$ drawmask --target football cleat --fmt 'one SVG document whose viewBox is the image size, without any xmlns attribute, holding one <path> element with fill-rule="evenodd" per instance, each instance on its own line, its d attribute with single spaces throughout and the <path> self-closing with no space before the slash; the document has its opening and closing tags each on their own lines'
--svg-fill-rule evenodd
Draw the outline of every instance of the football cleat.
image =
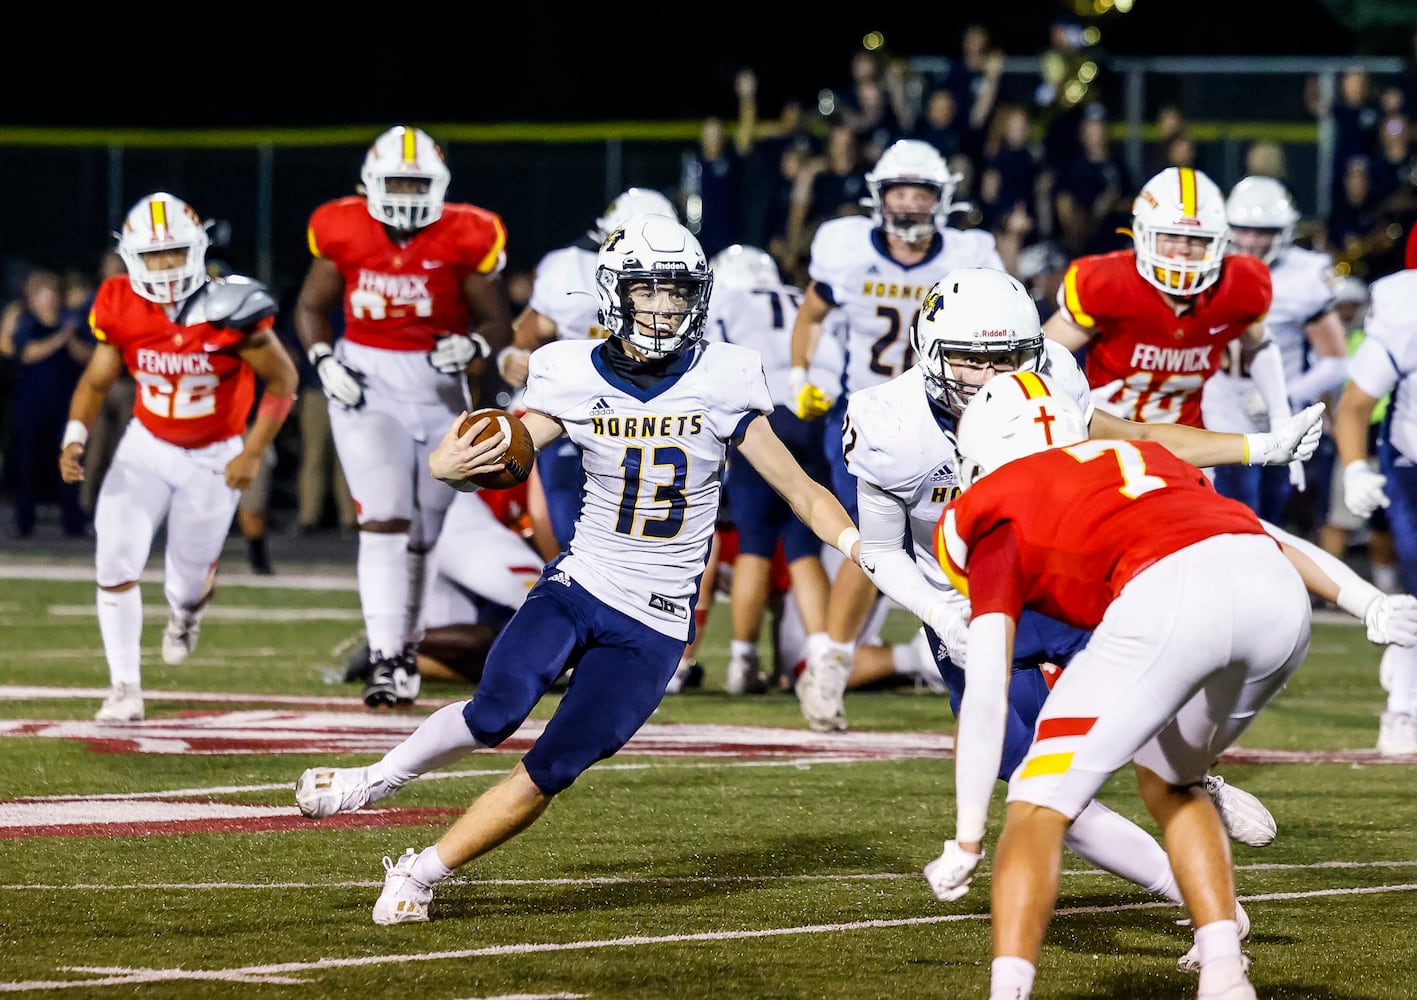
<svg viewBox="0 0 1417 1000">
<path fill-rule="evenodd" d="M 95 721 L 124 723 L 143 721 L 145 712 L 142 694 L 139 685 L 119 683 L 114 685 L 95 715 Z"/>
<path fill-rule="evenodd" d="M 1189 951 L 1178 960 L 1177 967 L 1179 971 L 1196 974 L 1200 972 L 1200 962 L 1198 948 L 1193 944 Z M 1238 927 L 1238 935 L 1241 942 L 1245 941 L 1251 932 L 1251 921 L 1242 905 L 1237 900 L 1236 909 L 1236 920 Z M 1249 966 L 1249 957 L 1242 955 L 1242 966 L 1247 973 Z M 1189 925 L 1191 921 L 1187 920 L 1182 922 Z"/>
<path fill-rule="evenodd" d="M 355 768 L 311 768 L 303 772 L 296 784 L 296 801 L 302 815 L 311 818 L 322 818 L 359 809 L 392 793 L 394 789 L 381 782 L 376 783 L 369 780 L 367 767 Z"/>
<path fill-rule="evenodd" d="M 729 695 L 759 694 L 767 692 L 767 685 L 759 664 L 758 658 L 756 654 L 748 656 L 732 656 L 728 665 L 725 687 Z"/>
<path fill-rule="evenodd" d="M 1277 832 L 1277 824 L 1269 810 L 1252 794 L 1227 784 L 1222 777 L 1207 774 L 1204 780 L 1204 787 L 1214 804 L 1231 839 L 1253 847 L 1265 847 L 1273 841 Z"/>
<path fill-rule="evenodd" d="M 432 888 L 419 882 L 412 877 L 411 871 L 418 854 L 413 848 L 408 848 L 396 863 L 386 855 L 381 861 L 386 871 L 384 887 L 373 909 L 373 922 L 379 925 L 391 925 L 409 922 L 425 922 L 429 920 L 428 908 L 433 896 Z"/>
<path fill-rule="evenodd" d="M 813 732 L 846 731 L 847 725 L 844 709 L 844 694 L 852 666 L 847 656 L 836 650 L 827 650 L 816 656 L 809 657 L 806 667 L 798 678 L 795 687 L 802 713 Z"/>
<path fill-rule="evenodd" d="M 1410 713 L 1402 713 L 1386 711 L 1381 716 L 1377 749 L 1379 753 L 1389 756 L 1417 756 L 1417 715 Z"/>
<path fill-rule="evenodd" d="M 421 690 L 421 676 L 418 670 L 415 653 L 412 647 L 406 647 L 401 653 L 393 657 L 388 657 L 375 653 L 372 658 L 369 676 L 362 696 L 366 706 L 372 709 L 383 707 L 404 707 L 413 704 Z"/>
<path fill-rule="evenodd" d="M 681 659 L 674 673 L 666 687 L 666 694 L 676 694 L 688 689 L 693 689 L 702 687 L 704 675 L 703 667 L 694 659 Z"/>
<path fill-rule="evenodd" d="M 181 665 L 196 648 L 200 629 L 200 617 L 173 612 L 170 616 L 162 637 L 161 654 L 164 663 L 171 665 Z"/>
</svg>

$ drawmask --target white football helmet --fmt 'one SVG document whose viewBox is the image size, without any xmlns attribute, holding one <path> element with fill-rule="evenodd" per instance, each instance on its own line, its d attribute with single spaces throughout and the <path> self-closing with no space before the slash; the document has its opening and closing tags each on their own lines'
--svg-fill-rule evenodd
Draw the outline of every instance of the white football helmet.
<svg viewBox="0 0 1417 1000">
<path fill-rule="evenodd" d="M 207 226 L 190 206 L 180 199 L 166 192 L 157 192 L 143 198 L 129 211 L 117 236 L 117 250 L 124 263 L 132 289 L 145 299 L 161 305 L 172 305 L 186 299 L 207 281 L 206 254 L 210 244 Z M 186 260 L 179 266 L 153 270 L 146 263 L 146 254 L 184 249 Z"/>
<path fill-rule="evenodd" d="M 1280 181 L 1267 176 L 1253 175 L 1244 178 L 1235 185 L 1226 201 L 1226 218 L 1232 230 L 1231 238 L 1237 251 L 1259 257 L 1267 264 L 1271 264 L 1293 241 L 1296 226 L 1301 217 L 1289 192 Z M 1262 233 L 1238 233 L 1240 229 L 1267 231 Z"/>
<path fill-rule="evenodd" d="M 672 217 L 654 214 L 633 216 L 608 235 L 599 252 L 595 275 L 600 324 L 613 335 L 628 342 L 647 358 L 660 359 L 680 351 L 702 338 L 706 324 L 713 276 L 698 240 Z M 631 286 L 648 284 L 657 292 L 671 289 L 684 298 L 671 309 L 637 313 L 631 299 Z M 636 319 L 652 327 L 645 330 Z"/>
<path fill-rule="evenodd" d="M 1150 283 L 1161 291 L 1180 296 L 1193 296 L 1208 288 L 1218 279 L 1229 242 L 1229 232 L 1223 196 L 1216 184 L 1201 171 L 1185 167 L 1168 167 L 1147 181 L 1133 202 L 1133 236 L 1138 272 Z M 1157 248 L 1157 239 L 1162 233 L 1204 239 L 1208 244 L 1201 260 L 1162 255 Z"/>
<path fill-rule="evenodd" d="M 738 288 L 750 290 L 772 290 L 781 286 L 780 272 L 774 258 L 766 251 L 758 247 L 740 244 L 734 244 L 717 253 L 710 261 L 710 266 L 719 287 Z"/>
<path fill-rule="evenodd" d="M 642 187 L 630 187 L 615 197 L 595 223 L 595 229 L 589 234 L 599 242 L 603 242 L 608 235 L 620 227 L 632 216 L 644 214 L 664 215 L 677 219 L 678 213 L 673 203 L 659 191 Z"/>
<path fill-rule="evenodd" d="M 961 416 L 956 436 L 956 470 L 961 490 L 967 489 L 984 476 L 1013 460 L 1053 448 L 1064 447 L 1087 439 L 1088 431 L 1076 401 L 1061 391 L 1049 376 L 1036 372 L 1019 372 L 999 375 L 988 382 L 972 399 Z"/>
<path fill-rule="evenodd" d="M 939 152 L 929 143 L 921 140 L 899 139 L 889 147 L 865 176 L 869 195 L 862 203 L 872 208 L 873 222 L 887 232 L 909 242 L 918 242 L 945 228 L 959 175 L 951 172 Z M 887 216 L 884 210 L 883 195 L 886 189 L 897 184 L 914 184 L 933 188 L 937 194 L 936 205 L 930 214 L 908 213 Z"/>
<path fill-rule="evenodd" d="M 949 273 L 927 291 L 911 332 L 911 345 L 919 360 L 928 394 L 958 417 L 980 387 L 958 379 L 952 364 L 982 368 L 986 362 L 1007 371 L 1040 371 L 1046 356 L 1038 311 L 1031 294 L 1008 272 L 990 268 L 961 268 Z"/>
<path fill-rule="evenodd" d="M 390 129 L 377 138 L 366 153 L 360 175 L 369 212 L 374 219 L 397 230 L 412 231 L 425 227 L 441 217 L 450 174 L 441 150 L 429 135 L 420 129 L 400 125 Z M 391 191 L 389 181 L 398 181 L 401 189 L 404 181 L 424 182 L 423 190 L 417 192 Z"/>
</svg>

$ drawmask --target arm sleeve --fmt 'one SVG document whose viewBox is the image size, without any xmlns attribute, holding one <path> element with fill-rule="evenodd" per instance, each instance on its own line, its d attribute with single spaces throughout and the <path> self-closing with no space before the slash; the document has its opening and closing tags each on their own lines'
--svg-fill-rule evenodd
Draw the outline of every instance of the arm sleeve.
<svg viewBox="0 0 1417 1000">
<path fill-rule="evenodd" d="M 943 596 L 922 574 L 905 546 L 909 515 L 904 502 L 863 479 L 858 479 L 858 516 L 861 534 L 860 561 L 867 574 L 881 592 L 923 621 L 927 621 L 930 610 Z"/>
<path fill-rule="evenodd" d="M 956 748 L 956 839 L 963 842 L 983 841 L 989 804 L 1001 764 L 1007 725 L 1010 654 L 1007 648 L 1007 615 L 992 613 L 974 619 L 970 622 L 965 688 L 959 709 Z"/>
<path fill-rule="evenodd" d="M 1288 389 L 1288 394 L 1294 406 L 1300 409 L 1340 389 L 1346 379 L 1348 366 L 1346 358 L 1320 356 L 1313 358 L 1311 367 L 1300 375 Z"/>
<path fill-rule="evenodd" d="M 1267 338 L 1250 363 L 1249 372 L 1254 385 L 1264 401 L 1268 412 L 1271 428 L 1291 415 L 1291 411 L 1282 358 L 1277 344 Z"/>
</svg>

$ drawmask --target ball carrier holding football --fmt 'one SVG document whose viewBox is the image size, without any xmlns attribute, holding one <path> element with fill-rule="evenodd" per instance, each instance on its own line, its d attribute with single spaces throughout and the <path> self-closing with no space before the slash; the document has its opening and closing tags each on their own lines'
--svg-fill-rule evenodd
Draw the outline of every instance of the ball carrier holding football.
<svg viewBox="0 0 1417 1000">
<path fill-rule="evenodd" d="M 601 324 L 612 334 L 606 341 L 555 341 L 532 353 L 521 421 L 499 414 L 454 420 L 428 460 L 433 477 L 463 491 L 503 474 L 525 449 L 521 432 L 538 449 L 566 433 L 583 451 L 586 496 L 568 549 L 552 562 L 492 646 L 474 698 L 441 708 L 378 762 L 363 768 L 306 770 L 296 785 L 297 802 L 304 815 L 318 818 L 361 808 L 392 793 L 426 771 L 450 764 L 473 750 L 498 746 L 519 728 L 547 689 L 569 666 L 574 668 L 567 689 L 541 736 L 507 777 L 480 796 L 435 845 L 386 862 L 385 887 L 372 912 L 376 924 L 427 920 L 433 885 L 529 826 L 587 767 L 618 752 L 657 708 L 694 628 L 693 605 L 715 527 L 723 465 L 731 443 L 820 538 L 856 560 L 859 537 L 841 503 L 800 468 L 764 418 L 774 409 L 758 352 L 733 345 L 702 342 L 713 275 L 694 235 L 669 216 L 639 214 L 609 235 L 598 252 L 596 287 Z"/>
</svg>

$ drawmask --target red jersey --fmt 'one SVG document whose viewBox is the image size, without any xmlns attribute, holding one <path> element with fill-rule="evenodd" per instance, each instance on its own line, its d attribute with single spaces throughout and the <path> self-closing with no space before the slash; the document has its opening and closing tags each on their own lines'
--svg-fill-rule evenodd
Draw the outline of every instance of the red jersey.
<svg viewBox="0 0 1417 1000">
<path fill-rule="evenodd" d="M 462 291 L 463 280 L 471 273 L 490 274 L 496 270 L 507 240 L 504 225 L 499 215 L 473 205 L 446 203 L 439 219 L 415 233 L 403 247 L 392 242 L 383 225 L 370 215 L 363 197 L 351 196 L 323 204 L 312 214 L 307 233 L 311 253 L 334 263 L 345 281 L 344 335 L 355 343 L 388 350 L 425 352 L 433 348 L 436 338 L 449 332 L 466 333 L 470 326 L 469 310 Z"/>
<path fill-rule="evenodd" d="M 1216 283 L 1191 299 L 1192 306 L 1178 317 L 1160 291 L 1145 280 L 1137 270 L 1135 251 L 1128 250 L 1078 258 L 1064 275 L 1062 307 L 1074 323 L 1093 335 L 1086 349 L 1084 370 L 1094 393 L 1094 403 L 1111 414 L 1135 421 L 1176 423 L 1202 427 L 1201 399 L 1203 383 L 1220 369 L 1226 346 L 1267 314 L 1272 298 L 1270 271 L 1260 259 L 1244 255 L 1226 256 Z"/>
<path fill-rule="evenodd" d="M 1081 629 L 1094 629 L 1122 588 L 1139 572 L 1169 554 L 1218 534 L 1265 534 L 1255 514 L 1242 503 L 1218 495 L 1205 475 L 1155 442 L 1092 440 L 1038 453 L 1002 465 L 948 504 L 936 526 L 936 557 L 958 590 L 970 598 L 972 617 L 999 611 L 1016 618 L 1025 606 Z"/>
<path fill-rule="evenodd" d="M 125 274 L 107 278 L 100 286 L 90 313 L 90 326 L 96 338 L 117 348 L 138 385 L 133 414 L 155 437 L 183 448 L 197 449 L 244 433 L 254 397 L 254 371 L 229 349 L 252 331 L 216 327 L 206 323 L 186 327 L 169 318 L 164 307 L 137 295 Z M 272 328 L 274 320 L 268 316 L 251 330 Z"/>
</svg>

